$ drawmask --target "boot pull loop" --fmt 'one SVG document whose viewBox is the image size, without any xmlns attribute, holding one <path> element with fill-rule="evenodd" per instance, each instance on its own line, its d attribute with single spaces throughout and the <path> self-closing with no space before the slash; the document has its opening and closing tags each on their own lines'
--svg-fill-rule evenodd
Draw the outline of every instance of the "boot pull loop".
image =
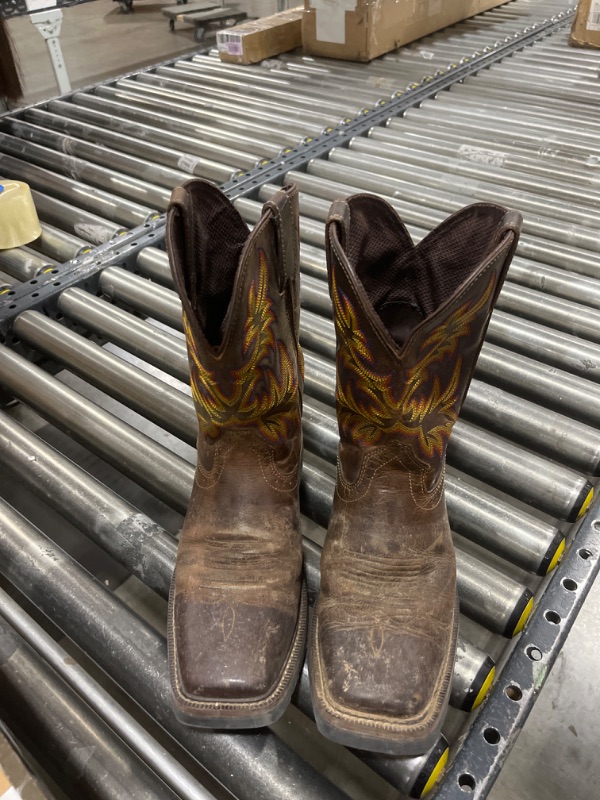
<svg viewBox="0 0 600 800">
<path fill-rule="evenodd" d="M 511 262 L 517 247 L 521 231 L 523 219 L 521 214 L 517 211 L 509 210 L 504 214 L 501 225 L 496 237 L 495 246 L 497 247 L 503 244 L 509 235 L 513 234 L 509 246 L 505 253 L 499 280 L 495 290 L 492 302 L 492 309 L 495 304 L 501 291 L 507 269 Z"/>
<path fill-rule="evenodd" d="M 190 195 L 185 185 L 173 188 L 167 211 L 167 224 L 166 229 L 167 249 L 173 282 L 178 293 L 182 300 L 183 309 L 188 319 L 193 319 L 196 306 L 197 292 L 198 287 L 192 273 L 186 278 L 186 271 L 184 266 L 193 251 L 193 243 L 190 238 L 190 231 L 189 218 L 192 212 L 190 208 Z"/>
<path fill-rule="evenodd" d="M 496 246 L 500 245 L 506 238 L 510 234 L 512 234 L 512 240 L 506 256 L 506 262 L 510 264 L 516 250 L 522 227 L 523 219 L 521 213 L 517 211 L 509 210 L 504 214 L 496 240 Z"/>
<path fill-rule="evenodd" d="M 509 210 L 504 214 L 501 225 L 496 238 L 496 245 L 500 244 L 508 232 L 512 232 L 517 240 L 521 231 L 523 219 L 521 214 L 517 211 Z"/>
<path fill-rule="evenodd" d="M 169 211 L 174 207 L 185 208 L 186 206 L 188 195 L 187 191 L 184 186 L 176 186 L 172 191 L 169 204 Z"/>
<path fill-rule="evenodd" d="M 350 210 L 346 201 L 342 200 L 335 200 L 331 205 L 327 220 L 327 235 L 328 239 L 333 233 L 341 249 L 345 252 L 347 240 L 347 233 L 350 223 Z"/>
<path fill-rule="evenodd" d="M 170 268 L 176 289 L 181 297 L 185 297 L 184 308 L 186 304 L 193 308 L 195 304 L 195 286 L 192 286 L 192 298 L 188 298 L 188 290 L 182 269 L 182 265 L 190 245 L 189 241 L 181 242 L 187 238 L 187 226 L 184 221 L 189 201 L 189 196 L 184 186 L 177 186 L 172 192 L 167 212 L 166 235 L 166 241 Z"/>
<path fill-rule="evenodd" d="M 278 276 L 279 290 L 283 291 L 286 285 L 290 283 L 294 285 L 297 281 L 297 275 L 299 259 L 298 202 L 298 190 L 294 184 L 284 187 L 265 203 L 264 207 L 272 212 L 275 225 L 277 245 L 280 261 L 282 268 Z"/>
</svg>

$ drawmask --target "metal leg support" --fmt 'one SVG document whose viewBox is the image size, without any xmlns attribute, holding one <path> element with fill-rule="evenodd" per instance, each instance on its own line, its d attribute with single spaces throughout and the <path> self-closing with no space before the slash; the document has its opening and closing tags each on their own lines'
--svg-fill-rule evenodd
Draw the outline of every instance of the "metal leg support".
<svg viewBox="0 0 600 800">
<path fill-rule="evenodd" d="M 62 10 L 58 9 L 52 9 L 32 14 L 31 13 L 30 19 L 39 32 L 46 41 L 57 83 L 60 93 L 63 94 L 71 91 L 71 86 L 64 60 L 62 50 L 59 39 L 63 16 Z"/>
</svg>

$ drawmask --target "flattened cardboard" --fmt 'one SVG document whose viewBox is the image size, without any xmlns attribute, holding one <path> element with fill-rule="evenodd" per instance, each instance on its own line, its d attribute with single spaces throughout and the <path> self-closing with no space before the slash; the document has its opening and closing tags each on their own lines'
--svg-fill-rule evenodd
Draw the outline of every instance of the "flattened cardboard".
<svg viewBox="0 0 600 800">
<path fill-rule="evenodd" d="M 308 54 L 348 60 L 367 61 L 454 23 L 502 4 L 504 0 L 305 0 L 305 11 L 302 23 L 303 50 Z"/>
<path fill-rule="evenodd" d="M 244 23 L 224 30 L 217 33 L 217 45 L 221 61 L 239 64 L 252 64 L 302 46 L 302 26 L 303 6 L 294 8 L 268 17 Z"/>
</svg>

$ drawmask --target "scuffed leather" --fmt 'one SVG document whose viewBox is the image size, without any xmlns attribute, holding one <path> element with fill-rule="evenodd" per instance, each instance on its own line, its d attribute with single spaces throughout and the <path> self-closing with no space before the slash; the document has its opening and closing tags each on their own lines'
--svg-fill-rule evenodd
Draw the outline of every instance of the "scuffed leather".
<svg viewBox="0 0 600 800">
<path fill-rule="evenodd" d="M 208 345 L 183 287 L 188 285 L 171 249 L 172 267 L 183 304 L 190 357 L 191 384 L 199 421 L 195 483 L 180 538 L 171 595 L 169 651 L 176 705 L 188 715 L 226 718 L 253 714 L 276 705 L 289 679 L 290 657 L 297 633 L 301 600 L 302 555 L 298 493 L 301 451 L 301 424 L 300 417 L 302 378 L 297 326 L 291 310 L 297 305 L 298 246 L 287 230 L 297 225 L 297 190 L 288 186 L 276 199 L 284 211 L 277 216 L 269 206 L 245 244 L 238 267 L 222 343 L 217 349 Z M 184 187 L 210 199 L 211 190 L 194 182 Z M 283 258 L 281 250 L 282 235 L 290 252 Z"/>
<path fill-rule="evenodd" d="M 298 486 L 299 441 L 292 442 L 289 451 L 276 460 L 271 446 L 257 440 L 253 432 L 225 433 L 216 443 L 198 442 L 198 468 L 194 488 L 179 544 L 175 576 L 174 605 L 174 647 L 182 693 L 190 697 L 245 699 L 266 696 L 279 679 L 290 648 L 298 617 L 302 561 L 297 494 Z M 202 464 L 212 461 L 212 469 L 206 469 Z"/>
<path fill-rule="evenodd" d="M 370 302 L 344 251 L 352 216 L 336 202 L 328 225 L 327 256 L 337 338 L 337 410 L 340 433 L 337 483 L 331 517 L 321 562 L 321 584 L 312 644 L 313 703 L 335 740 L 384 752 L 404 754 L 436 732 L 445 712 L 454 659 L 457 623 L 456 564 L 443 493 L 446 444 L 470 382 L 494 302 L 517 244 L 520 220 L 510 216 L 469 278 L 427 318 L 412 326 L 401 348 Z M 435 234 L 441 238 L 454 222 L 451 217 Z"/>
</svg>

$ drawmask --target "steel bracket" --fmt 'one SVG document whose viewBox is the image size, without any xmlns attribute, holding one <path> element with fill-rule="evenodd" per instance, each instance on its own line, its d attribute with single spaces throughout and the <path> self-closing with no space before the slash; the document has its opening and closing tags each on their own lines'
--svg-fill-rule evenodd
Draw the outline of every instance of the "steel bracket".
<svg viewBox="0 0 600 800">
<path fill-rule="evenodd" d="M 432 796 L 432 800 L 464 800 L 465 794 L 473 800 L 482 800 L 487 796 L 522 728 L 568 635 L 578 613 L 600 569 L 600 495 L 596 495 L 585 517 L 578 523 L 569 548 L 558 567 L 554 571 L 545 590 L 498 678 L 494 690 L 483 703 L 438 791 Z"/>
<path fill-rule="evenodd" d="M 164 226 L 165 220 L 164 215 L 132 230 L 114 240 L 59 266 L 47 273 L 41 274 L 17 288 L 8 292 L 0 297 L 0 343 L 13 344 L 14 340 L 10 333 L 13 322 L 19 314 L 26 310 L 44 310 L 52 315 L 58 295 L 65 289 L 71 286 L 88 284 L 87 288 L 95 292 L 99 272 L 109 265 L 127 260 L 127 256 L 137 254 L 142 247 L 159 246 L 164 239 Z M 129 259 L 133 267 L 135 262 Z"/>
</svg>

